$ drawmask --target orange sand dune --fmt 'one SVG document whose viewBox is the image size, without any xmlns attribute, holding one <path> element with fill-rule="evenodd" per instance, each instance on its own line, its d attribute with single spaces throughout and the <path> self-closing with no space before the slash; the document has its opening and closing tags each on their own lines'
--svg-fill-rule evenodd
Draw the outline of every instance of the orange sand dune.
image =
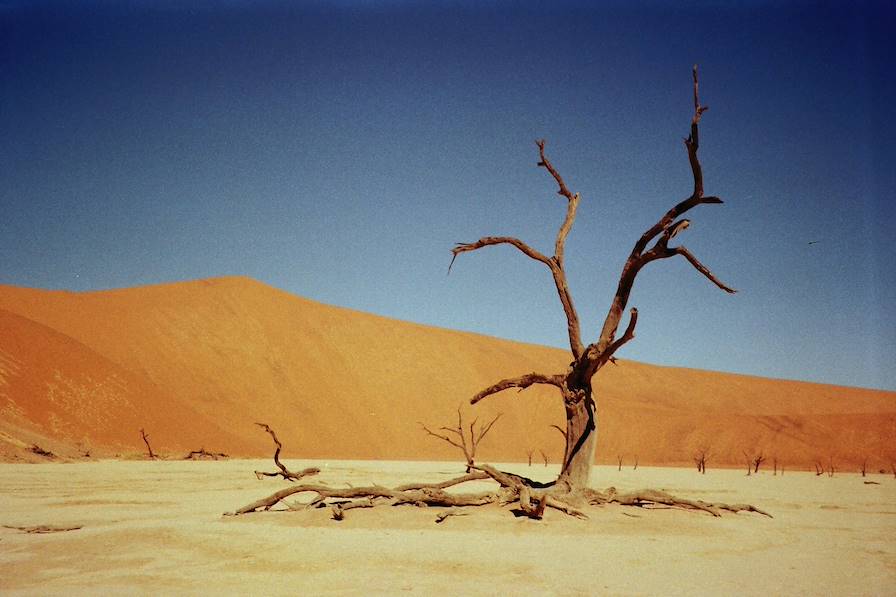
<svg viewBox="0 0 896 597">
<path fill-rule="evenodd" d="M 563 411 L 558 397 L 545 387 L 495 396 L 473 408 L 466 403 L 471 394 L 501 378 L 531 371 L 562 372 L 570 358 L 565 351 L 398 321 L 305 300 L 244 277 L 218 279 L 89 293 L 49 291 L 0 286 L 0 436 L 0 446 L 35 442 L 22 433 L 70 446 L 88 437 L 92 446 L 118 452 L 142 450 L 138 429 L 145 426 L 158 451 L 174 453 L 199 447 L 244 456 L 270 455 L 271 439 L 252 423 L 260 420 L 274 426 L 286 447 L 285 456 L 316 458 L 457 459 L 455 449 L 421 433 L 418 421 L 437 426 L 452 423 L 461 404 L 468 420 L 505 414 L 479 450 L 484 459 L 523 460 L 530 449 L 538 461 L 542 450 L 554 463 L 562 456 L 562 437 L 549 425 L 562 423 Z M 896 443 L 896 393 L 655 366 L 622 360 L 598 375 L 599 461 L 611 462 L 621 455 L 628 464 L 686 464 L 700 446 L 709 448 L 709 465 L 740 465 L 745 451 L 776 458 L 787 466 L 810 466 L 815 459 L 850 468 L 868 457 L 870 467 L 888 466 Z M 58 399 L 62 387 L 72 387 L 76 398 Z"/>
</svg>

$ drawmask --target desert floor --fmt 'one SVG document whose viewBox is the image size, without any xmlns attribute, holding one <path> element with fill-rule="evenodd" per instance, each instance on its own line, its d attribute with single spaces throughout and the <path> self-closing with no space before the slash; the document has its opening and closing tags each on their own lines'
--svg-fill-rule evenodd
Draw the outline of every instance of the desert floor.
<svg viewBox="0 0 896 597">
<path fill-rule="evenodd" d="M 636 595 L 892 595 L 896 588 L 896 480 L 890 475 L 837 474 L 832 478 L 801 472 L 747 476 L 740 470 L 710 470 L 704 477 L 688 469 L 596 467 L 595 486 L 624 488 L 659 487 L 696 499 L 752 503 L 773 513 L 774 519 L 744 513 L 716 518 L 704 513 L 611 506 L 591 511 L 590 520 L 581 521 L 550 510 L 541 522 L 517 517 L 497 506 L 478 508 L 435 525 L 436 509 L 405 507 L 351 510 L 340 523 L 329 519 L 329 509 L 262 513 L 230 518 L 221 515 L 287 485 L 282 480 L 256 480 L 253 469 L 272 470 L 270 461 L 218 461 L 214 462 L 112 461 L 36 465 L 0 464 L 0 537 L 0 591 L 4 594 L 203 594 Z M 436 462 L 302 462 L 286 463 L 294 469 L 315 464 L 324 469 L 317 480 L 334 485 L 396 484 L 415 480 L 442 480 L 463 471 L 459 464 Z M 556 467 L 514 465 L 502 467 L 546 481 L 556 474 Z M 39 525 L 82 529 L 33 535 L 12 528 Z"/>
</svg>

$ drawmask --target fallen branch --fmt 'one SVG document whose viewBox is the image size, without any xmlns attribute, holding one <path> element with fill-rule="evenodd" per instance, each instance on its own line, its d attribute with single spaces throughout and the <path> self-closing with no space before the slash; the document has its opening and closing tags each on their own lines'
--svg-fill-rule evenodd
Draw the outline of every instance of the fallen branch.
<svg viewBox="0 0 896 597">
<path fill-rule="evenodd" d="M 228 458 L 228 455 L 224 453 L 215 453 L 206 451 L 203 447 L 198 450 L 194 450 L 188 453 L 184 458 L 184 460 L 198 460 L 207 459 L 216 460 Z"/>
<path fill-rule="evenodd" d="M 771 514 L 749 504 L 737 504 L 713 503 L 676 497 L 664 491 L 650 489 L 646 489 L 620 494 L 612 487 L 604 492 L 589 490 L 587 492 L 589 503 L 596 505 L 611 503 L 640 507 L 647 507 L 658 504 L 670 507 L 707 512 L 717 517 L 721 516 L 720 509 L 736 513 L 741 511 L 754 512 L 772 518 Z"/>
<path fill-rule="evenodd" d="M 73 531 L 81 529 L 83 526 L 70 526 L 66 527 L 60 526 L 38 525 L 34 526 L 20 526 L 2 525 L 6 528 L 19 531 L 30 534 L 44 534 Z"/>
<path fill-rule="evenodd" d="M 33 444 L 30 449 L 31 452 L 39 456 L 40 456 L 52 459 L 56 457 L 55 454 L 50 451 L 42 449 L 41 447 L 36 444 Z"/>
</svg>

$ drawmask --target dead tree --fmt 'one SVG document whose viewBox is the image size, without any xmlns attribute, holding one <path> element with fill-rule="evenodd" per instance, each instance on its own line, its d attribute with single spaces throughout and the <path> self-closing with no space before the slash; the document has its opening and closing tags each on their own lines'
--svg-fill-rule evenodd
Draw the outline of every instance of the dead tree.
<svg viewBox="0 0 896 597">
<path fill-rule="evenodd" d="M 634 459 L 634 463 L 633 470 L 637 470 L 639 461 L 639 458 L 637 454 L 636 454 Z"/>
<path fill-rule="evenodd" d="M 291 482 L 296 481 L 304 477 L 318 474 L 321 469 L 314 467 L 310 467 L 298 472 L 292 472 L 279 461 L 279 456 L 282 449 L 282 445 L 275 433 L 266 423 L 254 423 L 265 430 L 272 438 L 276 446 L 275 452 L 273 458 L 275 464 L 279 470 L 278 472 L 270 472 L 254 471 L 257 478 L 262 479 L 265 477 L 280 477 Z"/>
<path fill-rule="evenodd" d="M 546 141 L 536 141 L 539 157 L 538 166 L 546 170 L 558 187 L 558 193 L 565 201 L 565 216 L 556 236 L 552 255 L 548 256 L 515 237 L 489 235 L 471 243 L 459 243 L 453 248 L 449 271 L 459 255 L 490 246 L 508 245 L 548 268 L 565 314 L 572 361 L 564 372 L 552 374 L 533 372 L 501 380 L 477 393 L 470 401 L 474 405 L 486 398 L 512 388 L 523 390 L 534 385 L 546 385 L 557 389 L 565 415 L 565 429 L 559 428 L 564 437 L 564 453 L 559 478 L 548 486 L 483 465 L 474 465 L 472 457 L 467 458 L 469 474 L 434 486 L 422 484 L 391 489 L 377 487 L 340 489 L 318 486 L 292 487 L 238 510 L 238 514 L 272 507 L 286 497 L 303 491 L 316 494 L 313 504 L 331 504 L 338 499 L 339 516 L 348 507 L 367 507 L 380 504 L 415 503 L 450 506 L 490 503 L 518 503 L 523 513 L 533 518 L 540 518 L 546 506 L 574 516 L 585 516 L 580 507 L 586 504 L 616 503 L 639 506 L 653 504 L 700 510 L 718 515 L 720 510 L 761 512 L 752 506 L 713 504 L 677 498 L 663 492 L 648 490 L 620 495 L 613 490 L 603 493 L 589 489 L 597 442 L 596 407 L 591 379 L 608 363 L 613 363 L 619 350 L 634 337 L 639 312 L 633 306 L 622 334 L 618 333 L 637 276 L 649 263 L 679 256 L 720 289 L 728 293 L 736 291 L 720 281 L 686 246 L 670 244 L 691 224 L 683 215 L 699 205 L 723 203 L 719 197 L 704 195 L 702 168 L 698 158 L 699 140 L 698 125 L 707 108 L 699 102 L 697 67 L 693 67 L 692 78 L 694 112 L 690 124 L 690 133 L 684 142 L 693 179 L 693 189 L 688 197 L 674 205 L 637 239 L 622 268 L 616 290 L 596 340 L 590 344 L 584 344 L 579 318 L 568 286 L 564 260 L 565 243 L 576 217 L 581 195 L 572 192 L 545 153 Z M 499 485 L 498 491 L 463 497 L 443 491 L 447 487 L 488 477 Z M 427 430 L 431 434 L 463 449 L 465 444 Z M 443 428 L 445 432 L 462 435 L 462 431 Z"/>
<path fill-rule="evenodd" d="M 762 453 L 761 453 L 756 456 L 752 459 L 753 471 L 754 473 L 758 473 L 761 464 L 766 460 Z"/>
<path fill-rule="evenodd" d="M 617 455 L 617 460 L 618 466 L 617 470 L 620 471 L 622 470 L 622 466 L 623 458 L 621 455 Z"/>
<path fill-rule="evenodd" d="M 149 440 L 149 436 L 145 432 L 143 428 L 141 428 L 140 431 L 141 436 L 147 448 L 148 452 L 148 456 L 151 460 L 157 458 L 157 455 L 153 451 L 150 445 Z"/>
<path fill-rule="evenodd" d="M 829 477 L 833 477 L 835 472 L 835 469 L 832 456 L 830 458 L 829 456 L 828 471 L 828 475 Z"/>
<path fill-rule="evenodd" d="M 548 457 L 546 453 L 542 450 L 539 450 L 541 456 L 542 456 L 544 464 L 544 468 L 548 466 Z"/>
<path fill-rule="evenodd" d="M 867 467 L 867 457 L 862 460 L 860 471 L 862 477 L 866 477 Z"/>
<path fill-rule="evenodd" d="M 825 473 L 824 472 L 824 468 L 820 461 L 815 461 L 814 464 L 816 472 L 816 476 L 820 476 Z"/>
<path fill-rule="evenodd" d="M 705 475 L 706 469 L 706 463 L 708 455 L 708 450 L 704 448 L 700 448 L 696 454 L 693 459 L 697 467 L 698 472 Z"/>
<path fill-rule="evenodd" d="M 433 432 L 422 423 L 419 424 L 427 434 L 442 440 L 460 449 L 464 454 L 466 465 L 466 472 L 469 473 L 474 465 L 476 452 L 481 441 L 486 436 L 493 426 L 502 415 L 500 413 L 485 425 L 480 424 L 477 431 L 475 427 L 478 419 L 474 420 L 469 426 L 469 442 L 466 435 L 461 409 L 457 409 L 457 427 L 442 427 L 438 430 L 451 434 L 453 436 Z M 529 464 L 531 467 L 531 453 L 529 453 Z"/>
<path fill-rule="evenodd" d="M 556 236 L 553 255 L 549 257 L 516 238 L 503 236 L 484 237 L 475 242 L 458 244 L 453 250 L 452 264 L 459 255 L 486 247 L 505 244 L 516 248 L 526 256 L 546 266 L 551 274 L 567 320 L 567 333 L 573 360 L 566 372 L 556 374 L 530 373 L 502 380 L 479 392 L 470 401 L 475 404 L 489 396 L 510 388 L 524 389 L 537 384 L 552 386 L 558 389 L 566 415 L 566 443 L 562 469 L 557 484 L 571 492 L 587 487 L 594 462 L 597 434 L 595 405 L 591 380 L 615 355 L 620 348 L 634 338 L 638 315 L 637 308 L 631 308 L 629 320 L 621 336 L 616 336 L 637 275 L 650 263 L 680 255 L 701 274 L 723 291 L 734 294 L 733 289 L 722 282 L 683 245 L 670 246 L 671 241 L 689 226 L 690 220 L 681 217 L 698 205 L 723 203 L 718 197 L 704 195 L 702 170 L 698 157 L 699 140 L 698 125 L 707 107 L 699 103 L 697 69 L 693 68 L 693 89 L 694 111 L 690 127 L 690 134 L 684 141 L 694 181 L 692 194 L 671 208 L 638 238 L 623 266 L 616 291 L 597 340 L 587 345 L 583 343 L 579 318 L 568 285 L 564 262 L 565 242 L 574 222 L 581 195 L 572 192 L 545 153 L 545 140 L 538 141 L 539 158 L 538 167 L 544 167 L 558 185 L 558 194 L 566 200 L 566 214 Z"/>
<path fill-rule="evenodd" d="M 532 448 L 526 450 L 528 459 L 528 466 L 531 467 L 532 465 L 532 458 L 534 453 L 534 449 L 530 449 Z"/>
</svg>

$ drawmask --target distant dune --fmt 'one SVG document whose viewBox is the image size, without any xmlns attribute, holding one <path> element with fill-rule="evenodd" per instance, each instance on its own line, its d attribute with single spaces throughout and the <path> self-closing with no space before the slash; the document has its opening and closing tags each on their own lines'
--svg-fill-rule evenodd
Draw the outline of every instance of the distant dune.
<svg viewBox="0 0 896 597">
<path fill-rule="evenodd" d="M 108 291 L 78 293 L 0 286 L 0 458 L 40 460 L 30 449 L 33 443 L 65 457 L 135 455 L 144 450 L 138 429 L 145 428 L 156 451 L 176 458 L 199 447 L 236 456 L 270 456 L 271 439 L 252 423 L 262 421 L 272 425 L 285 445 L 284 458 L 456 459 L 459 454 L 444 443 L 422 434 L 418 422 L 439 426 L 453 423 L 461 403 L 467 420 L 505 414 L 479 449 L 484 460 L 526 461 L 528 449 L 540 463 L 542 450 L 553 463 L 562 457 L 562 436 L 549 425 L 563 423 L 560 399 L 545 387 L 494 396 L 473 408 L 466 402 L 478 390 L 502 378 L 531 371 L 560 372 L 570 360 L 563 350 L 413 324 L 313 302 L 246 278 L 218 279 Z M 696 450 L 708 449 L 708 466 L 740 466 L 745 451 L 794 468 L 832 460 L 836 468 L 854 470 L 867 458 L 869 469 L 888 468 L 896 455 L 896 393 L 649 365 L 622 360 L 596 377 L 599 434 L 598 461 L 609 463 L 621 456 L 626 464 L 690 464 Z"/>
</svg>

